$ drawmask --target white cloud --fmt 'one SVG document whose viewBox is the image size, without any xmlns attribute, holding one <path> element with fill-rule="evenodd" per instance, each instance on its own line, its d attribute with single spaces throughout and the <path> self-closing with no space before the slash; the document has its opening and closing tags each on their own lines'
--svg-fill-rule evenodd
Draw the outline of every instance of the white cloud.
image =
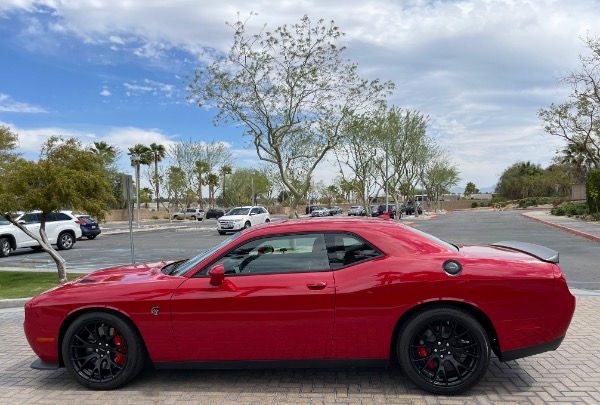
<svg viewBox="0 0 600 405">
<path fill-rule="evenodd" d="M 10 96 L 0 93 L 0 112 L 23 113 L 45 113 L 48 111 L 42 107 L 23 102 L 16 101 L 12 100 Z"/>
<path fill-rule="evenodd" d="M 588 33 L 597 34 L 600 3 L 596 0 L 581 0 L 574 2 L 547 0 L 467 0 L 445 1 L 411 0 L 349 0 L 342 3 L 311 0 L 272 2 L 251 2 L 236 0 L 218 4 L 208 10 L 192 0 L 175 0 L 168 2 L 78 0 L 10 0 L 0 3 L 0 16 L 18 9 L 24 11 L 27 23 L 20 35 L 27 49 L 37 53 L 57 52 L 62 38 L 70 33 L 88 44 L 106 44 L 119 51 L 108 55 L 118 64 L 123 52 L 166 70 L 179 64 L 189 70 L 227 50 L 231 44 L 232 32 L 224 23 L 235 21 L 238 12 L 243 20 L 253 11 L 259 13 L 247 22 L 254 31 L 268 22 L 268 29 L 297 22 L 307 12 L 313 21 L 319 18 L 333 20 L 347 34 L 342 41 L 348 46 L 346 57 L 358 63 L 362 75 L 396 82 L 397 88 L 390 101 L 395 105 L 424 112 L 432 117 L 430 129 L 449 149 L 460 165 L 463 179 L 485 187 L 496 181 L 498 171 L 520 159 L 547 164 L 560 144 L 559 140 L 545 135 L 536 116 L 537 110 L 564 99 L 564 89 L 557 87 L 556 79 L 577 67 L 577 55 L 584 52 L 580 38 Z M 139 77 L 137 82 L 130 78 L 124 85 L 126 95 L 155 94 L 172 98 L 178 89 L 173 85 Z M 20 104 L 21 111 L 41 112 L 38 107 Z M 8 105 L 8 101 L 0 99 L 0 111 Z"/>
<path fill-rule="evenodd" d="M 101 96 L 108 97 L 112 95 L 110 91 L 106 89 L 103 89 L 100 93 Z"/>
</svg>

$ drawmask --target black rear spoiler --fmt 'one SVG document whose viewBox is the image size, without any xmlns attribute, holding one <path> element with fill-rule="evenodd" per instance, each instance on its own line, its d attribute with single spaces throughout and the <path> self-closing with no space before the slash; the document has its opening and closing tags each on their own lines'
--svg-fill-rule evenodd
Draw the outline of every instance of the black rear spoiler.
<svg viewBox="0 0 600 405">
<path fill-rule="evenodd" d="M 559 263 L 559 253 L 551 249 L 538 245 L 524 242 L 514 241 L 504 241 L 500 242 L 494 243 L 491 246 L 501 247 L 519 251 L 533 256 L 543 261 L 551 263 Z"/>
</svg>

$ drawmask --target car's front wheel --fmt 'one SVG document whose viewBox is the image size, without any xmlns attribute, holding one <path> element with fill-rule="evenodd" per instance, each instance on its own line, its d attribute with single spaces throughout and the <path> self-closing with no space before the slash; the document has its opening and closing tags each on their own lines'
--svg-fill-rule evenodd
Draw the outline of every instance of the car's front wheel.
<svg viewBox="0 0 600 405">
<path fill-rule="evenodd" d="M 10 241 L 6 238 L 1 238 L 0 241 L 0 257 L 6 257 L 10 255 L 11 250 L 11 246 Z"/>
<path fill-rule="evenodd" d="M 57 241 L 57 247 L 62 250 L 68 250 L 72 248 L 75 242 L 74 236 L 69 233 L 65 232 L 65 233 L 60 234 Z"/>
<path fill-rule="evenodd" d="M 78 318 L 67 328 L 62 343 L 62 355 L 66 368 L 79 383 L 91 389 L 106 390 L 120 387 L 136 376 L 142 370 L 145 359 L 145 351 L 139 335 L 129 323 L 120 317 L 109 313 L 101 312 L 90 312 L 82 315 Z"/>
<path fill-rule="evenodd" d="M 397 343 L 397 354 L 399 362 L 406 376 L 422 389 L 437 395 L 450 395 L 462 393 L 477 384 L 487 371 L 490 360 L 490 346 L 488 336 L 479 322 L 466 312 L 452 308 L 436 308 L 418 313 L 408 320 L 401 329 L 399 335 Z"/>
</svg>

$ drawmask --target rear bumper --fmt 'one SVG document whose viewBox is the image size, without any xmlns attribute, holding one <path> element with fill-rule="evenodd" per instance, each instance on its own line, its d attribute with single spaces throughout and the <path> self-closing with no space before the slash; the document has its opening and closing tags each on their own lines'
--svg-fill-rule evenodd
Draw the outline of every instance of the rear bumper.
<svg viewBox="0 0 600 405">
<path fill-rule="evenodd" d="M 498 353 L 499 360 L 503 362 L 507 361 L 539 354 L 544 352 L 556 350 L 560 345 L 566 336 L 564 335 L 559 338 L 555 340 L 541 344 L 518 349 Z"/>
<path fill-rule="evenodd" d="M 101 229 L 97 228 L 99 229 L 82 229 L 82 237 L 89 236 L 96 236 L 100 234 L 101 233 Z"/>
</svg>

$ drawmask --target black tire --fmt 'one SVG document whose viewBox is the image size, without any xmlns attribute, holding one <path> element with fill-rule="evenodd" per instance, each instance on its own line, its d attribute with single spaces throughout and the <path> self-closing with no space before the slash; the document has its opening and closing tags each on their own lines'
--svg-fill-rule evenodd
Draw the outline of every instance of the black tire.
<svg viewBox="0 0 600 405">
<path fill-rule="evenodd" d="M 58 249 L 63 250 L 68 250 L 72 248 L 75 243 L 75 239 L 73 235 L 67 232 L 66 232 L 59 234 L 57 241 L 57 245 Z"/>
<path fill-rule="evenodd" d="M 86 237 L 91 240 L 91 239 L 95 239 L 97 235 L 87 235 Z"/>
<path fill-rule="evenodd" d="M 460 310 L 452 308 L 436 308 L 418 313 L 408 320 L 401 329 L 398 338 L 396 350 L 399 362 L 406 376 L 418 386 L 424 390 L 437 395 L 453 395 L 462 393 L 477 384 L 485 374 L 488 368 L 490 360 L 490 346 L 488 337 L 482 326 L 470 315 Z"/>
<path fill-rule="evenodd" d="M 269 223 L 270 221 L 271 220 L 267 218 L 265 221 L 265 223 Z"/>
<path fill-rule="evenodd" d="M 223 231 L 219 231 L 217 232 L 221 235 L 225 235 L 227 233 Z"/>
<path fill-rule="evenodd" d="M 109 313 L 101 312 L 91 312 L 82 315 L 71 324 L 65 333 L 62 343 L 62 354 L 65 366 L 74 379 L 84 386 L 95 390 L 107 390 L 121 387 L 140 373 L 144 365 L 146 357 L 145 350 L 138 333 L 127 321 L 120 317 Z"/>
<path fill-rule="evenodd" d="M 251 227 L 251 223 L 248 221 L 244 224 L 244 228 L 242 229 L 247 229 Z"/>
<path fill-rule="evenodd" d="M 11 250 L 11 246 L 10 242 L 8 238 L 0 238 L 0 257 L 8 257 L 10 254 Z"/>
</svg>

